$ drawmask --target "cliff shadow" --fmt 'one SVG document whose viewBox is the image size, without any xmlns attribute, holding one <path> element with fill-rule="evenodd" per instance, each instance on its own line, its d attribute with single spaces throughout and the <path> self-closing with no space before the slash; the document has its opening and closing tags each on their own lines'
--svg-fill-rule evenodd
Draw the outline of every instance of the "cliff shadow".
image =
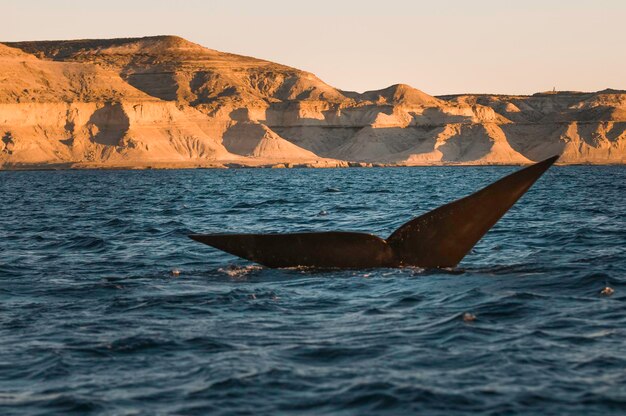
<svg viewBox="0 0 626 416">
<path fill-rule="evenodd" d="M 451 136 L 441 145 L 437 148 L 442 154 L 441 160 L 445 162 L 470 162 L 479 160 L 490 153 L 494 143 L 482 126 L 472 126 L 470 127 L 464 127 L 465 131 L 462 130 Z"/>
<path fill-rule="evenodd" d="M 222 139 L 222 143 L 227 150 L 231 153 L 243 156 L 248 156 L 252 154 L 263 138 L 266 133 L 260 124 L 247 123 L 238 123 L 232 126 L 225 131 Z"/>
<path fill-rule="evenodd" d="M 10 154 L 12 154 L 12 148 L 14 143 L 13 139 L 12 134 L 10 131 L 6 131 L 2 137 L 2 138 L 0 142 L 0 151 Z"/>
<path fill-rule="evenodd" d="M 433 107 L 425 108 L 421 115 L 413 114 L 414 120 L 423 122 L 422 118 L 424 117 L 428 119 L 428 124 L 436 125 L 458 123 L 468 123 L 472 122 L 472 116 L 450 114 L 443 111 L 439 108 Z"/>
<path fill-rule="evenodd" d="M 177 99 L 178 83 L 173 72 L 147 72 L 145 73 L 134 73 L 125 77 L 125 79 L 130 85 L 151 96 L 168 101 L 174 101 Z"/>
<path fill-rule="evenodd" d="M 550 123 L 546 124 L 509 124 L 500 126 L 511 148 L 530 160 L 535 161 L 539 161 L 556 154 L 560 154 L 565 150 L 566 143 L 561 137 L 567 130 L 567 123 Z"/>
<path fill-rule="evenodd" d="M 121 140 L 126 134 L 130 126 L 130 122 L 120 103 L 108 103 L 103 107 L 98 109 L 92 114 L 87 124 L 89 131 L 91 140 L 96 143 L 109 146 L 118 146 Z"/>
</svg>

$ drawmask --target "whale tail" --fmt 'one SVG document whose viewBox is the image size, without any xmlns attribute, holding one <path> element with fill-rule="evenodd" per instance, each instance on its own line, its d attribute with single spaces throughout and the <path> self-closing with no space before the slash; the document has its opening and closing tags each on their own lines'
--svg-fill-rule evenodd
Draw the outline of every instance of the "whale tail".
<svg viewBox="0 0 626 416">
<path fill-rule="evenodd" d="M 390 245 L 401 264 L 425 267 L 455 267 L 473 247 L 539 178 L 551 166 L 555 163 L 559 156 L 555 156 L 509 175 L 471 195 L 435 209 L 404 224 L 389 236 L 386 241 Z"/>
<path fill-rule="evenodd" d="M 490 228 L 497 222 L 559 157 L 555 156 L 509 175 L 473 194 L 435 209 L 404 224 L 384 240 L 371 234 L 348 232 L 325 232 L 273 234 L 193 234 L 190 238 L 234 255 L 271 267 L 359 268 L 414 266 L 428 268 L 455 267 Z"/>
</svg>

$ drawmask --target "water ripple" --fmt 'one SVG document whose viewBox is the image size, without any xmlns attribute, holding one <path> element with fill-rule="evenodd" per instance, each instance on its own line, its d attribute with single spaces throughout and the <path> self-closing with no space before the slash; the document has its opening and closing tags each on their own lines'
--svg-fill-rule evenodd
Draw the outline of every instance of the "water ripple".
<svg viewBox="0 0 626 416">
<path fill-rule="evenodd" d="M 323 230 L 368 231 L 384 236 L 412 217 L 468 193 L 513 170 L 508 167 L 283 170 L 86 171 L 0 172 L 0 369 L 0 414 L 355 414 L 368 415 L 418 413 L 437 415 L 486 414 L 623 414 L 626 410 L 625 342 L 626 226 L 623 203 L 626 192 L 626 168 L 582 166 L 552 168 L 455 269 L 446 270 L 400 269 L 319 271 L 299 268 L 272 271 L 188 240 L 191 232 L 261 232 Z M 611 297 L 600 293 L 607 285 L 616 291 Z"/>
</svg>

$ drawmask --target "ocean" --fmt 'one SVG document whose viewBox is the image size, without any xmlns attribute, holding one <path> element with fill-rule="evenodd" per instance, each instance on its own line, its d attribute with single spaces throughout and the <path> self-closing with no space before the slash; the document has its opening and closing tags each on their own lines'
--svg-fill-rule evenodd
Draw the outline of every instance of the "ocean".
<svg viewBox="0 0 626 416">
<path fill-rule="evenodd" d="M 0 414 L 230 415 L 234 414 L 447 415 L 625 414 L 626 400 L 626 166 L 557 166 L 549 170 L 454 270 L 395 269 L 331 271 L 265 269 L 188 239 L 187 234 L 221 232 L 366 231 L 385 237 L 410 218 L 472 192 L 513 171 L 516 167 L 440 167 L 345 169 L 277 169 L 0 172 Z M 600 294 L 607 285 L 616 291 L 610 296 Z"/>
</svg>

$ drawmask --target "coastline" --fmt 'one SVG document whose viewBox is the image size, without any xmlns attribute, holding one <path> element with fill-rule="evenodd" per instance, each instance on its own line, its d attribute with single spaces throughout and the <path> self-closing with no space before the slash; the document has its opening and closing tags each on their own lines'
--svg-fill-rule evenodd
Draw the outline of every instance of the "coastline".
<svg viewBox="0 0 626 416">
<path fill-rule="evenodd" d="M 139 38 L 14 42 L 0 45 L 0 73 L 8 75 L 0 80 L 0 170 L 99 169 L 138 169 L 356 167 L 525 165 L 561 153 L 560 164 L 626 164 L 626 90 L 610 89 L 592 92 L 554 91 L 530 95 L 464 94 L 434 96 L 404 83 L 376 90 L 350 92 L 333 87 L 311 73 L 269 61 L 212 50 L 176 36 L 155 36 Z M 163 61 L 171 79 L 164 83 Z"/>
<path fill-rule="evenodd" d="M 504 166 L 527 166 L 536 162 L 524 163 L 513 163 L 509 162 L 493 163 L 459 162 L 416 164 L 388 163 L 380 163 L 337 161 L 337 163 L 328 163 L 324 164 L 293 162 L 262 162 L 249 164 L 238 162 L 208 162 L 204 163 L 196 162 L 165 162 L 130 164 L 110 164 L 75 162 L 34 164 L 16 164 L 0 166 L 0 172 L 31 171 L 89 170 L 182 170 L 205 169 L 338 169 L 361 168 L 401 168 L 424 167 L 481 167 Z M 561 163 L 557 162 L 554 166 L 625 166 L 626 163 Z"/>
</svg>

